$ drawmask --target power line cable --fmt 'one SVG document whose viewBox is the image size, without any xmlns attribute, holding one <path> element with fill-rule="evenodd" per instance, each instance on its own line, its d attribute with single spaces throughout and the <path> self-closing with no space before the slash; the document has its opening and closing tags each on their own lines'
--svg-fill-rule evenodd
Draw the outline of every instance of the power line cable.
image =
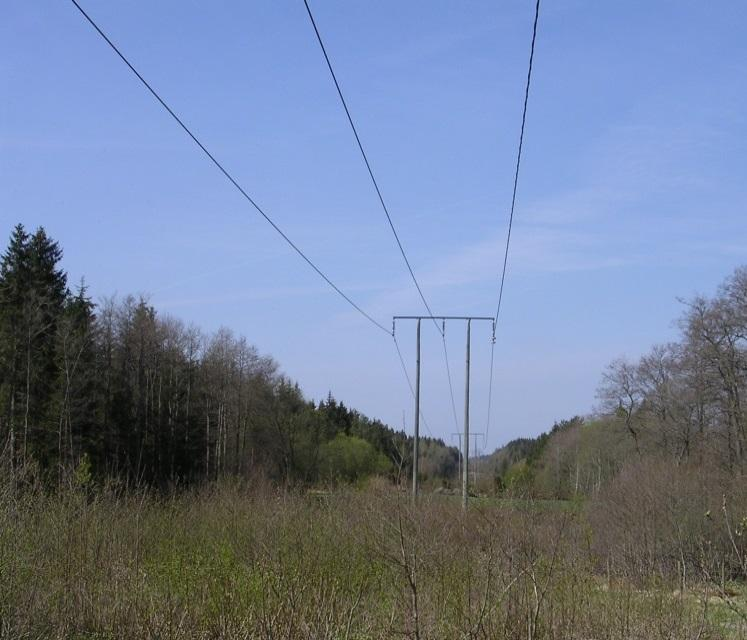
<svg viewBox="0 0 747 640">
<path fill-rule="evenodd" d="M 507 265 L 516 198 L 523 144 L 526 120 L 528 101 L 530 89 L 538 21 L 540 6 L 540 0 L 537 0 L 536 4 L 531 44 L 527 78 L 524 99 L 522 117 L 519 141 L 516 164 L 514 176 L 513 189 L 508 228 L 500 286 L 497 310 L 495 316 L 497 323 L 501 308 Z"/>
<path fill-rule="evenodd" d="M 391 333 L 402 369 L 412 396 L 415 398 L 415 391 L 405 364 L 403 356 L 394 332 Z M 420 417 L 422 420 L 427 431 L 432 438 L 434 437 L 430 429 L 422 410 L 420 410 Z"/>
<path fill-rule="evenodd" d="M 241 194 L 287 243 L 322 279 L 352 307 L 375 326 L 389 334 L 388 330 L 365 311 L 346 294 L 311 260 L 248 194 L 244 189 L 186 125 L 129 61 L 119 49 L 102 30 L 76 0 L 70 0 L 73 4 L 96 31 L 168 113 L 174 119 L 193 141 L 231 183 Z"/>
<path fill-rule="evenodd" d="M 457 431 L 459 431 L 459 427 L 454 393 L 451 376 L 446 342 L 445 325 L 445 319 L 443 322 L 442 339 L 444 358 L 446 365 L 448 383 L 449 387 L 452 410 L 454 420 L 454 424 Z"/>
<path fill-rule="evenodd" d="M 325 46 L 310 7 L 308 0 L 303 0 L 309 18 L 333 81 L 362 157 L 382 208 L 413 282 L 426 309 L 432 318 L 433 313 L 426 299 L 402 244 L 376 179 L 349 109 Z M 438 328 L 435 319 L 431 318 L 436 326 Z"/>
<path fill-rule="evenodd" d="M 511 235 L 517 192 L 525 129 L 528 104 L 531 82 L 540 6 L 540 0 L 536 0 L 535 11 L 526 84 L 525 89 L 521 123 L 519 140 L 514 177 L 509 220 L 500 285 L 497 308 L 493 325 L 493 332 L 491 348 L 487 419 L 485 440 L 487 444 L 490 422 L 490 416 L 492 404 L 494 369 L 495 334 L 496 327 L 502 306 L 502 301 L 506 276 Z"/>
<path fill-rule="evenodd" d="M 453 387 L 444 334 L 445 328 L 439 329 L 431 308 L 427 301 L 404 249 L 373 171 L 372 167 L 365 150 L 338 80 L 311 9 L 308 0 L 303 0 L 306 10 L 338 95 L 370 178 L 400 252 L 419 295 L 433 322 L 442 337 L 444 350 L 444 357 L 455 425 L 458 430 L 458 422 L 455 405 Z"/>
</svg>

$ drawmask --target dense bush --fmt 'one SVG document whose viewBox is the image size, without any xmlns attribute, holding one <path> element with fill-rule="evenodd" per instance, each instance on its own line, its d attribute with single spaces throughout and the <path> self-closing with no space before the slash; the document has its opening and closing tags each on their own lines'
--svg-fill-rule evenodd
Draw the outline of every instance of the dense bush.
<svg viewBox="0 0 747 640">
<path fill-rule="evenodd" d="M 384 475 L 392 470 L 392 463 L 382 454 L 376 451 L 374 447 L 363 439 L 339 433 L 335 438 L 322 446 L 320 452 L 320 466 L 324 477 L 332 479 L 341 478 L 345 480 L 352 481 L 371 475 Z"/>
</svg>

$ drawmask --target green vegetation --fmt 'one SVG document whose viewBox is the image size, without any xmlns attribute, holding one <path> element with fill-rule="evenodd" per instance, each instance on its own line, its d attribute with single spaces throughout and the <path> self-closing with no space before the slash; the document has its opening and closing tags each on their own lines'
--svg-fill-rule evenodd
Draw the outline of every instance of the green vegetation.
<svg viewBox="0 0 747 640">
<path fill-rule="evenodd" d="M 715 511 L 704 540 L 703 556 L 689 556 L 687 542 L 671 538 L 673 548 L 656 547 L 609 560 L 606 534 L 593 510 L 526 509 L 520 502 L 477 505 L 465 515 L 456 501 L 427 496 L 414 508 L 408 496 L 385 482 L 362 491 L 334 490 L 321 499 L 276 489 L 259 480 L 250 485 L 225 482 L 167 496 L 102 489 L 93 492 L 71 487 L 50 496 L 31 484 L 13 497 L 7 487 L 0 497 L 0 637 L 15 638 L 412 638 L 646 638 L 744 638 L 747 634 L 745 588 L 728 580 L 724 585 L 706 580 L 704 571 L 725 566 L 728 573 L 736 569 L 745 546 L 730 547 L 723 518 Z M 681 551 L 686 560 L 685 571 L 673 561 Z M 729 507 L 746 494 L 729 495 Z"/>
<path fill-rule="evenodd" d="M 332 479 L 338 478 L 351 481 L 372 475 L 385 475 L 391 468 L 391 462 L 382 454 L 378 452 L 371 444 L 360 438 L 340 433 L 332 440 L 323 445 L 320 452 L 322 473 Z"/>
<path fill-rule="evenodd" d="M 421 468 L 427 489 L 415 505 L 398 482 L 410 474 L 412 444 L 406 436 L 339 403 L 331 394 L 322 403 L 308 402 L 272 359 L 224 328 L 209 337 L 171 317 L 162 317 L 143 299 L 106 300 L 95 306 L 82 284 L 73 294 L 60 264 L 62 250 L 40 229 L 30 236 L 18 225 L 0 262 L 0 638 L 412 638 L 529 639 L 646 638 L 734 639 L 747 637 L 747 370 L 747 270 L 737 270 L 713 299 L 698 298 L 686 306 L 680 342 L 655 348 L 638 362 L 615 361 L 603 376 L 598 416 L 561 421 L 541 437 L 517 439 L 478 463 L 478 495 L 466 513 L 448 492 L 459 462 L 456 451 L 435 438 L 421 441 Z"/>
<path fill-rule="evenodd" d="M 747 473 L 747 283 L 747 268 L 740 268 L 727 278 L 713 299 L 698 297 L 687 303 L 679 324 L 682 333 L 679 341 L 655 347 L 636 362 L 620 359 L 612 363 L 605 372 L 598 393 L 600 403 L 597 416 L 586 419 L 577 417 L 556 423 L 550 431 L 534 439 L 517 439 L 480 461 L 483 479 L 481 489 L 486 494 L 520 490 L 536 497 L 565 499 L 595 497 L 625 481 L 626 475 L 649 464 L 686 470 L 707 483 L 715 476 L 727 483 Z"/>
</svg>

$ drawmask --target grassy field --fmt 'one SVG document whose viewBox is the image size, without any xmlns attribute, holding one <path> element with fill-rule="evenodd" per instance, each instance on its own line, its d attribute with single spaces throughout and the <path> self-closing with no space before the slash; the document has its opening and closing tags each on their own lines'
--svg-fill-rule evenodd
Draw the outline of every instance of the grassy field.
<svg viewBox="0 0 747 640">
<path fill-rule="evenodd" d="M 581 508 L 529 508 L 522 501 L 478 502 L 465 516 L 456 502 L 426 495 L 415 508 L 407 497 L 382 484 L 356 491 L 341 489 L 307 496 L 267 488 L 225 484 L 169 497 L 76 489 L 53 495 L 35 491 L 0 498 L 0 637 L 5 638 L 533 638 L 580 639 L 746 638 L 743 588 L 731 584 L 726 591 L 696 577 L 685 581 L 660 575 L 632 579 L 610 568 L 594 544 L 595 533 Z"/>
</svg>

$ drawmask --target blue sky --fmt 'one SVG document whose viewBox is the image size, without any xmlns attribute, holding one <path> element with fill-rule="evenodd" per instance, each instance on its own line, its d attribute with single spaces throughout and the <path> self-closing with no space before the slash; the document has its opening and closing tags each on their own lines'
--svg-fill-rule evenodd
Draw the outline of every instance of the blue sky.
<svg viewBox="0 0 747 640">
<path fill-rule="evenodd" d="M 602 368 L 614 357 L 637 354 L 676 335 L 677 297 L 712 292 L 723 278 L 747 259 L 747 83 L 747 5 L 742 2 L 543 0 L 508 277 L 496 351 L 494 406 L 487 447 L 546 430 L 557 419 L 590 412 Z M 42 225 L 65 247 L 64 264 L 74 282 L 84 275 L 94 296 L 147 292 L 156 308 L 209 330 L 228 325 L 273 355 L 311 398 L 334 396 L 395 426 L 412 422 L 412 401 L 390 339 L 356 314 L 297 257 L 208 162 L 65 0 L 7 1 L 0 27 L 0 231 L 6 237 L 13 224 Z M 430 304 L 438 314 L 493 314 L 507 223 L 533 12 L 532 1 L 479 2 L 351 2 L 315 0 L 312 7 L 391 213 Z M 83 6 L 272 217 L 341 287 L 385 326 L 393 315 L 424 312 L 370 184 L 300 0 L 213 3 L 82 0 Z M 439 334 L 423 325 L 423 410 L 432 433 L 449 441 L 454 430 Z M 473 330 L 472 430 L 486 431 L 489 327 Z M 464 368 L 464 326 L 448 324 L 447 339 L 461 423 Z M 397 333 L 409 365 L 414 362 L 414 326 L 401 325 Z"/>
</svg>

